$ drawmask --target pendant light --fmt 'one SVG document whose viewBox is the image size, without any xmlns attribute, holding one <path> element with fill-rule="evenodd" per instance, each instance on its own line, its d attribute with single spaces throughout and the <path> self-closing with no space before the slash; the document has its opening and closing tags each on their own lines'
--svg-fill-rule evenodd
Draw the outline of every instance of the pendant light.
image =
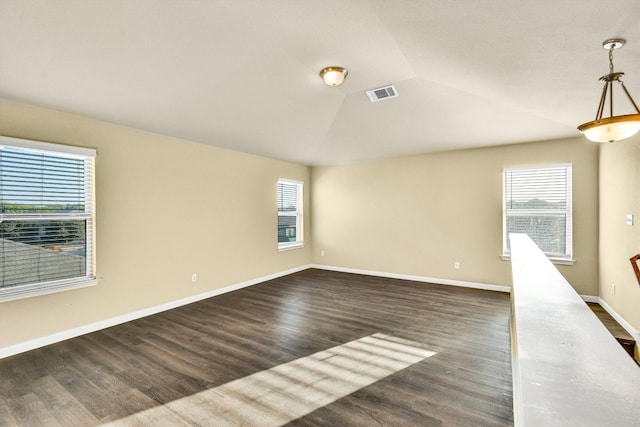
<svg viewBox="0 0 640 427">
<path fill-rule="evenodd" d="M 623 39 L 610 39 L 603 42 L 603 47 L 609 50 L 609 74 L 600 77 L 599 81 L 604 82 L 603 92 L 600 100 L 595 120 L 580 125 L 577 129 L 581 132 L 589 139 L 596 142 L 613 142 L 628 138 L 636 134 L 640 129 L 640 110 L 624 85 L 622 79 L 624 72 L 614 72 L 613 61 L 613 51 L 623 46 L 627 42 Z M 632 114 L 614 116 L 613 111 L 613 82 L 619 83 L 627 97 L 637 112 Z M 607 96 L 609 99 L 609 117 L 602 118 L 607 102 Z"/>
</svg>

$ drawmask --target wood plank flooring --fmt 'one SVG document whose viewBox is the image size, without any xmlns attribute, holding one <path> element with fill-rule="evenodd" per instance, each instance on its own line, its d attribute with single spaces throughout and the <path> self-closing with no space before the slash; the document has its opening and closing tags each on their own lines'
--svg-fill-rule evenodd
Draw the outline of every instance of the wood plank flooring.
<svg viewBox="0 0 640 427">
<path fill-rule="evenodd" d="M 636 340 L 598 303 L 587 302 L 587 304 L 595 315 L 596 315 L 603 324 L 616 339 L 619 343 L 636 363 L 640 364 L 635 358 L 635 354 Z"/>
<path fill-rule="evenodd" d="M 287 423 L 292 426 L 512 426 L 512 392 L 508 319 L 510 306 L 508 294 L 311 269 L 2 360 L 0 364 L 0 426 L 93 426 L 112 422 L 116 425 L 261 425 L 255 421 L 243 423 L 216 412 L 204 398 L 242 382 L 244 377 L 258 378 L 263 371 L 277 372 L 336 347 L 377 334 L 415 343 L 433 355 L 403 368 Z M 261 408 L 274 416 L 290 410 L 297 400 L 310 400 L 304 393 L 291 395 L 288 404 L 274 398 Z M 246 411 L 259 403 L 245 397 L 238 411 Z M 336 370 L 336 380 L 344 376 L 340 370 Z M 202 414 L 196 423 L 191 414 Z M 178 406 L 188 411 L 180 414 Z"/>
<path fill-rule="evenodd" d="M 633 337 L 611 316 L 600 304 L 596 303 L 588 302 L 587 304 L 593 312 L 600 320 L 604 325 L 611 333 L 615 337 L 619 337 L 629 339 L 633 339 Z"/>
</svg>

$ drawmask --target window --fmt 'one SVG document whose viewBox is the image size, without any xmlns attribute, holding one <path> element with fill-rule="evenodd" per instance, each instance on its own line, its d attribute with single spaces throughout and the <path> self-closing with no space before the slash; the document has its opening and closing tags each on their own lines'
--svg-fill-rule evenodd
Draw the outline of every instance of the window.
<svg viewBox="0 0 640 427">
<path fill-rule="evenodd" d="M 543 167 L 504 170 L 503 256 L 509 257 L 510 251 L 508 235 L 513 232 L 527 234 L 542 250 L 552 260 L 566 261 L 571 262 L 572 254 L 572 167 L 570 163 Z"/>
<path fill-rule="evenodd" d="M 279 250 L 284 250 L 303 246 L 302 212 L 303 200 L 303 183 L 291 180 L 279 179 L 277 185 L 278 230 L 278 246 Z"/>
<path fill-rule="evenodd" d="M 96 284 L 94 270 L 94 212 L 93 186 L 95 150 L 30 141 L 4 137 L 0 137 L 0 302 Z"/>
</svg>

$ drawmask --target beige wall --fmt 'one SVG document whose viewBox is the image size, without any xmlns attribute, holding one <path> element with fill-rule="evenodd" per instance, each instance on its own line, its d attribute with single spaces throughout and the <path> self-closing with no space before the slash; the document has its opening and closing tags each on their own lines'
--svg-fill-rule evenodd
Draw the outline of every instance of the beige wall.
<svg viewBox="0 0 640 427">
<path fill-rule="evenodd" d="M 502 285 L 511 285 L 510 264 L 500 258 L 502 247 L 502 168 L 569 162 L 573 163 L 574 203 L 574 257 L 577 262 L 572 266 L 557 266 L 561 272 L 581 295 L 598 295 L 598 146 L 581 138 L 567 140 L 543 142 L 420 155 L 390 159 L 368 164 L 338 167 L 319 167 L 312 170 L 313 189 L 312 206 L 314 246 L 313 261 L 319 264 L 392 273 Z M 454 269 L 454 261 L 462 263 L 459 270 Z M 325 257 L 320 256 L 320 250 L 325 250 Z"/>
<path fill-rule="evenodd" d="M 309 191 L 310 171 L 308 167 L 169 138 L 112 125 L 75 115 L 40 108 L 0 102 L 0 135 L 96 148 L 97 200 L 97 274 L 100 280 L 98 286 L 4 303 L 0 304 L 0 347 L 6 346 L 124 314 L 308 264 L 310 260 L 310 233 L 305 234 L 306 248 L 281 252 L 277 250 L 276 180 L 279 176 L 304 181 Z M 305 223 L 310 224 L 309 195 L 305 199 Z M 190 275 L 198 273 L 198 281 L 192 284 Z"/>
<path fill-rule="evenodd" d="M 574 266 L 558 267 L 580 294 L 598 295 L 598 147 L 582 138 L 411 156 L 351 166 L 312 168 L 151 134 L 113 125 L 72 114 L 10 103 L 0 103 L 0 135 L 97 148 L 97 269 L 99 286 L 0 304 L 0 347 L 14 344 L 312 263 L 325 265 L 490 284 L 510 285 L 510 263 L 501 260 L 502 206 L 502 168 L 572 161 L 574 168 Z M 276 242 L 275 185 L 278 176 L 305 181 L 305 249 L 278 252 Z M 453 270 L 454 261 L 461 262 L 461 270 Z M 190 281 L 193 272 L 200 277 L 195 284 Z"/>
<path fill-rule="evenodd" d="M 602 144 L 600 155 L 600 297 L 637 330 L 640 330 L 640 287 L 633 272 L 629 259 L 633 255 L 640 253 L 640 134 L 632 138 L 611 144 Z M 627 214 L 634 214 L 634 226 L 626 226 L 625 219 Z"/>
</svg>

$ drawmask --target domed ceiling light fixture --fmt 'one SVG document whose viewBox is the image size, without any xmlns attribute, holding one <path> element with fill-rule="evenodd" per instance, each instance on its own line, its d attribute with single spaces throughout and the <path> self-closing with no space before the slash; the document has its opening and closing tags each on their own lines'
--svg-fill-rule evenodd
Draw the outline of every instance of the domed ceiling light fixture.
<svg viewBox="0 0 640 427">
<path fill-rule="evenodd" d="M 624 72 L 614 72 L 613 61 L 613 51 L 623 46 L 627 41 L 623 39 L 608 39 L 603 42 L 602 47 L 609 50 L 609 74 L 600 77 L 599 81 L 605 82 L 595 120 L 581 124 L 578 128 L 588 139 L 597 142 L 613 142 L 628 138 L 636 134 L 640 129 L 640 110 L 624 85 L 622 79 Z M 613 82 L 618 82 L 631 103 L 636 110 L 636 114 L 631 114 L 614 116 L 613 111 Z M 602 118 L 605 107 L 608 95 L 609 99 L 609 117 Z"/>
<path fill-rule="evenodd" d="M 334 87 L 338 86 L 343 83 L 349 72 L 344 68 L 335 66 L 331 66 L 325 68 L 320 71 L 319 75 L 327 85 Z"/>
</svg>

